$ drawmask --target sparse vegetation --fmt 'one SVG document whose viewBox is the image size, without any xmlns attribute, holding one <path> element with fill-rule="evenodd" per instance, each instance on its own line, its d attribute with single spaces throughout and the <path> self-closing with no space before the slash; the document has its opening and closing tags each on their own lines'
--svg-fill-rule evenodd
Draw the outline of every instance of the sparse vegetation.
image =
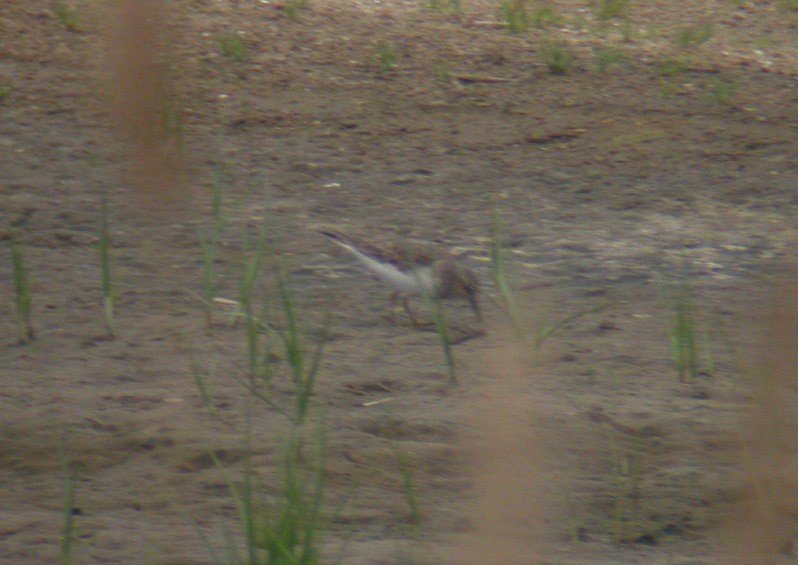
<svg viewBox="0 0 798 565">
<path fill-rule="evenodd" d="M 688 65 L 683 61 L 675 59 L 665 59 L 658 64 L 655 68 L 655 72 L 659 75 L 665 77 L 670 77 L 684 73 L 689 69 Z"/>
<path fill-rule="evenodd" d="M 222 55 L 236 62 L 242 62 L 246 60 L 246 47 L 243 38 L 238 34 L 229 34 L 218 37 L 217 41 Z"/>
<path fill-rule="evenodd" d="M 622 66 L 626 60 L 626 56 L 624 52 L 613 47 L 599 47 L 594 50 L 596 68 L 601 73 L 607 72 L 614 66 Z"/>
<path fill-rule="evenodd" d="M 703 24 L 686 27 L 679 31 L 676 42 L 681 48 L 695 48 L 705 43 L 711 39 L 714 31 L 712 24 Z"/>
<path fill-rule="evenodd" d="M 243 320 L 247 370 L 245 378 L 237 379 L 251 396 L 287 418 L 290 424 L 279 465 L 281 475 L 278 483 L 271 490 L 275 494 L 266 496 L 251 463 L 253 449 L 252 406 L 247 407 L 244 446 L 245 458 L 242 479 L 236 480 L 214 451 L 208 452 L 221 473 L 238 510 L 243 549 L 228 538 L 227 552 L 235 561 L 248 564 L 299 563 L 313 565 L 321 562 L 320 535 L 325 526 L 321 512 L 324 488 L 324 435 L 322 423 L 318 423 L 315 441 L 306 438 L 312 396 L 319 369 L 330 317 L 328 313 L 316 345 L 308 352 L 304 344 L 292 291 L 275 248 L 268 216 L 264 213 L 253 246 L 245 240 L 244 258 L 239 284 L 238 309 L 231 316 Z M 217 290 L 207 264 L 215 255 L 215 248 L 225 222 L 222 203 L 221 178 L 212 190 L 212 230 L 206 241 L 204 254 L 206 298 Z M 289 407 L 272 396 L 272 383 L 281 360 L 293 387 L 293 402 Z M 204 405 L 213 413 L 212 395 L 206 381 L 207 375 L 192 356 L 190 361 L 193 378 Z M 270 305 L 274 302 L 266 296 L 261 278 L 267 261 L 273 276 L 279 323 L 273 320 Z M 209 551 L 215 553 L 213 545 L 206 539 Z"/>
<path fill-rule="evenodd" d="M 402 480 L 403 490 L 408 507 L 409 514 L 408 517 L 410 523 L 415 524 L 419 523 L 421 518 L 415 484 L 413 477 L 413 463 L 410 457 L 397 446 L 395 442 L 391 443 Z"/>
<path fill-rule="evenodd" d="M 628 0 L 599 0 L 596 9 L 596 16 L 601 19 L 606 20 L 616 18 L 620 18 L 624 16 L 628 4 Z"/>
<path fill-rule="evenodd" d="M 532 18 L 527 5 L 527 0 L 502 0 L 500 7 L 500 19 L 507 25 L 507 29 L 512 33 L 521 33 L 529 29 L 532 22 Z"/>
<path fill-rule="evenodd" d="M 531 20 L 534 26 L 540 28 L 551 26 L 559 26 L 562 22 L 562 16 L 555 11 L 551 6 L 544 4 L 533 11 Z"/>
<path fill-rule="evenodd" d="M 114 337 L 114 292 L 112 283 L 112 279 L 110 255 L 110 241 L 108 221 L 108 214 L 107 195 L 103 193 L 101 199 L 100 233 L 98 241 L 98 248 L 100 256 L 103 297 L 103 315 L 106 332 L 109 337 Z"/>
<path fill-rule="evenodd" d="M 719 105 L 729 105 L 737 90 L 737 85 L 733 81 L 727 80 L 721 77 L 714 77 L 709 80 L 705 87 L 705 91 L 709 99 Z"/>
<path fill-rule="evenodd" d="M 293 428 L 285 442 L 279 464 L 280 476 L 274 495 L 266 497 L 263 486 L 258 481 L 251 462 L 252 442 L 251 416 L 247 414 L 244 448 L 245 457 L 242 478 L 236 481 L 213 450 L 209 453 L 220 472 L 238 511 L 239 525 L 243 541 L 243 549 L 228 535 L 226 539 L 226 548 L 229 559 L 222 562 L 245 563 L 249 565 L 272 565 L 278 563 L 291 563 L 314 565 L 322 562 L 321 547 L 321 534 L 325 526 L 321 513 L 325 481 L 324 436 L 320 432 L 309 450 L 303 447 L 307 442 L 302 436 L 302 427 Z M 216 554 L 213 544 L 205 537 L 205 542 L 211 555 Z"/>
<path fill-rule="evenodd" d="M 27 343 L 35 339 L 35 333 L 32 321 L 32 296 L 30 280 L 25 266 L 21 249 L 14 239 L 12 235 L 8 235 L 7 240 L 11 254 L 12 267 L 14 283 L 15 295 L 16 316 L 18 328 L 18 338 L 20 343 Z"/>
<path fill-rule="evenodd" d="M 380 73 L 387 73 L 396 69 L 399 59 L 399 52 L 392 44 L 384 42 L 380 42 L 376 48 L 378 67 Z"/>
<path fill-rule="evenodd" d="M 776 0 L 777 5 L 781 9 L 791 11 L 798 11 L 798 0 Z"/>
<path fill-rule="evenodd" d="M 551 74 L 560 75 L 567 74 L 571 71 L 576 60 L 574 52 L 566 45 L 551 41 L 547 41 L 542 45 L 541 52 L 545 65 Z"/>
<path fill-rule="evenodd" d="M 490 242 L 491 274 L 499 295 L 499 299 L 509 315 L 516 336 L 521 339 L 525 339 L 527 332 L 521 317 L 521 313 L 514 294 L 510 287 L 505 256 L 505 245 L 501 222 L 495 207 L 492 211 L 492 232 Z"/>
<path fill-rule="evenodd" d="M 422 3 L 424 7 L 431 10 L 447 16 L 455 16 L 461 14 L 462 10 L 462 4 L 461 0 L 426 0 Z"/>
<path fill-rule="evenodd" d="M 11 92 L 11 88 L 10 87 L 6 85 L 2 85 L 1 87 L 0 85 L 0 102 L 4 101 L 5 100 L 9 97 Z"/>
<path fill-rule="evenodd" d="M 64 0 L 54 0 L 53 5 L 53 10 L 57 20 L 68 30 L 72 32 L 82 32 L 83 30 L 78 17 L 76 11 L 69 6 Z"/>
<path fill-rule="evenodd" d="M 620 433 L 607 425 L 607 433 L 612 469 L 612 479 L 613 483 L 612 502 L 611 533 L 613 542 L 617 544 L 635 542 L 648 533 L 642 519 L 640 505 L 642 478 L 642 469 L 645 452 L 639 438 L 629 437 L 621 437 Z M 622 445 L 622 440 L 630 446 Z"/>
<path fill-rule="evenodd" d="M 296 20 L 301 12 L 302 11 L 308 8 L 310 4 L 310 0 L 288 0 L 284 6 L 284 12 L 287 18 L 291 20 Z"/>
<path fill-rule="evenodd" d="M 673 320 L 669 334 L 673 363 L 681 382 L 689 383 L 693 381 L 698 373 L 698 358 L 695 313 L 695 308 L 692 289 L 687 278 L 685 265 L 673 299 Z"/>
</svg>

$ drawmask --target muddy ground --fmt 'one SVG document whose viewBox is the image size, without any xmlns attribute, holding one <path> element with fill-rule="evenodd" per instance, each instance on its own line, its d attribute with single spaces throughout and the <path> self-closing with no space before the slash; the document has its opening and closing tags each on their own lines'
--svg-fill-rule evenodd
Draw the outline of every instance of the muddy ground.
<svg viewBox="0 0 798 565">
<path fill-rule="evenodd" d="M 213 187 L 221 192 L 224 221 L 213 271 L 219 299 L 239 301 L 239 280 L 264 220 L 275 248 L 264 261 L 257 294 L 271 325 L 285 330 L 273 276 L 281 264 L 289 281 L 308 353 L 332 314 L 311 409 L 310 427 L 326 436 L 324 563 L 697 563 L 793 562 L 794 474 L 779 475 L 794 449 L 789 398 L 778 383 L 792 352 L 789 315 L 772 331 L 773 289 L 793 239 L 798 175 L 798 16 L 793 2 L 630 2 L 603 19 L 598 12 L 614 3 L 558 2 L 525 5 L 536 18 L 524 32 L 508 34 L 493 2 L 276 2 L 202 0 L 138 4 L 139 13 L 99 2 L 6 2 L 0 8 L 0 230 L 17 242 L 31 279 L 35 341 L 18 344 L 10 247 L 0 246 L 0 490 L 0 562 L 55 563 L 63 534 L 65 482 L 57 451 L 63 449 L 74 484 L 75 563 L 211 564 L 215 547 L 226 563 L 225 539 L 238 540 L 236 508 L 225 477 L 238 482 L 249 460 L 263 492 L 275 495 L 293 398 L 284 356 L 276 348 L 268 363 L 276 375 L 264 403 L 246 393 L 245 323 L 234 323 L 235 304 L 216 301 L 209 326 L 203 301 L 203 234 L 211 233 Z M 323 223 L 379 240 L 412 236 L 447 245 L 481 275 L 485 288 L 486 336 L 454 346 L 456 384 L 450 378 L 437 334 L 385 321 L 389 291 L 316 234 Z M 697 376 L 682 380 L 674 367 L 669 337 L 680 302 L 693 314 L 699 351 Z M 105 335 L 98 245 L 103 193 L 108 198 L 116 338 Z M 498 224 L 523 336 L 518 338 L 492 278 L 489 247 Z M 472 323 L 467 307 L 453 303 L 445 308 L 452 327 Z M 546 63 L 558 48 L 575 59 L 558 75 Z M 208 388 L 208 407 L 195 383 L 198 374 Z"/>
</svg>

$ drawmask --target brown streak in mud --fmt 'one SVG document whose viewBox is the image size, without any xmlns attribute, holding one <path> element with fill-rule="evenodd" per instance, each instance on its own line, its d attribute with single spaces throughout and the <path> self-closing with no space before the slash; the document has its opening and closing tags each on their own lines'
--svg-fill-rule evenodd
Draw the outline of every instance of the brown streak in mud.
<svg viewBox="0 0 798 565">
<path fill-rule="evenodd" d="M 141 196 L 145 207 L 153 209 L 167 203 L 175 202 L 182 193 L 183 158 L 181 153 L 180 114 L 173 92 L 170 77 L 170 47 L 165 23 L 168 19 L 166 3 L 161 0 L 121 0 L 113 11 L 113 22 L 109 38 L 110 99 L 120 132 L 127 144 L 131 161 L 128 182 Z"/>
<path fill-rule="evenodd" d="M 524 394 L 530 365 L 520 345 L 510 337 L 491 356 L 492 373 L 489 379 L 479 385 L 471 401 L 466 404 L 466 416 L 472 423 L 477 435 L 470 444 L 469 455 L 474 464 L 475 496 L 470 522 L 474 529 L 455 552 L 453 563 L 464 564 L 524 563 L 540 552 L 541 531 L 551 509 L 550 493 L 558 487 L 552 484 L 547 469 L 550 465 L 540 430 L 532 421 L 536 407 L 530 394 Z"/>
<path fill-rule="evenodd" d="M 786 559 L 792 562 L 796 555 L 794 517 L 798 512 L 798 411 L 796 397 L 798 389 L 798 287 L 793 283 L 783 283 L 777 288 L 758 355 L 757 366 L 752 369 L 752 381 L 751 408 L 741 424 L 742 467 L 746 477 L 745 494 L 721 534 L 725 546 L 734 557 L 732 562 L 741 564 L 756 563 L 779 563 Z M 788 276 L 785 280 L 794 281 L 796 276 Z"/>
</svg>

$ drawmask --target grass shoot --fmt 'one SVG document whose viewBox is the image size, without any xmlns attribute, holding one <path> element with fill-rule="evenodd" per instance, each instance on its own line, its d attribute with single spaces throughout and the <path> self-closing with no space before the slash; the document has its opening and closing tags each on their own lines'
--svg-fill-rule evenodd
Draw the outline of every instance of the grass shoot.
<svg viewBox="0 0 798 565">
<path fill-rule="evenodd" d="M 13 237 L 9 236 L 7 241 L 10 248 L 15 292 L 16 317 L 18 326 L 18 340 L 20 344 L 28 343 L 36 338 L 32 322 L 32 296 L 30 280 L 26 269 L 24 263 L 22 252 Z"/>
<path fill-rule="evenodd" d="M 115 336 L 114 319 L 114 291 L 112 283 L 112 279 L 110 255 L 110 242 L 108 220 L 108 214 L 107 195 L 103 193 L 101 201 L 101 210 L 100 233 L 98 244 L 98 248 L 100 256 L 103 299 L 103 315 L 106 332 L 109 337 Z"/>
</svg>

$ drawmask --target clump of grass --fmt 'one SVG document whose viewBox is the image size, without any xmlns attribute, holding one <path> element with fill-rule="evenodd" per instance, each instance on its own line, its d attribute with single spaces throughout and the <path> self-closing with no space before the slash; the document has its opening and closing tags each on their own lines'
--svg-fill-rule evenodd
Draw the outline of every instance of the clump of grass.
<svg viewBox="0 0 798 565">
<path fill-rule="evenodd" d="M 519 338 L 524 338 L 526 334 L 517 302 L 509 284 L 505 257 L 504 240 L 498 213 L 494 207 L 492 214 L 492 236 L 490 242 L 491 274 L 499 294 L 499 299 L 509 314 L 514 331 Z"/>
<path fill-rule="evenodd" d="M 676 59 L 666 59 L 659 62 L 655 68 L 656 75 L 657 74 L 664 77 L 670 77 L 685 73 L 689 67 L 686 62 Z"/>
<path fill-rule="evenodd" d="M 702 24 L 700 25 L 689 26 L 680 30 L 676 40 L 677 44 L 678 45 L 683 48 L 692 48 L 700 46 L 710 40 L 713 34 L 713 26 L 710 24 Z"/>
<path fill-rule="evenodd" d="M 249 565 L 268 565 L 288 563 L 311 565 L 322 563 L 321 550 L 321 535 L 326 525 L 321 513 L 325 481 L 324 436 L 320 433 L 310 450 L 302 449 L 305 445 L 300 428 L 293 428 L 285 444 L 279 465 L 281 476 L 274 496 L 267 498 L 259 494 L 263 490 L 257 482 L 251 461 L 252 445 L 251 415 L 246 416 L 244 471 L 240 483 L 234 479 L 214 452 L 210 450 L 210 456 L 221 473 L 237 509 L 243 540 L 243 555 L 240 547 L 228 536 L 227 547 L 229 560 L 216 559 L 217 562 L 245 563 Z M 201 534 L 211 552 L 216 553 L 207 538 Z"/>
<path fill-rule="evenodd" d="M 546 41 L 542 46 L 541 52 L 544 63 L 551 74 L 560 75 L 568 74 L 571 71 L 576 60 L 576 56 L 568 46 L 551 41 Z"/>
<path fill-rule="evenodd" d="M 103 297 L 103 311 L 104 323 L 107 335 L 110 337 L 114 337 L 114 293 L 112 281 L 110 254 L 110 240 L 108 222 L 108 214 L 107 195 L 103 193 L 101 201 L 101 210 L 100 233 L 98 244 L 98 248 L 100 256 Z"/>
<path fill-rule="evenodd" d="M 717 104 L 725 106 L 729 105 L 737 90 L 737 84 L 731 81 L 723 79 L 722 77 L 713 77 L 706 86 L 706 94 L 709 99 Z"/>
<path fill-rule="evenodd" d="M 236 62 L 242 62 L 246 60 L 246 47 L 242 37 L 238 34 L 229 34 L 218 37 L 217 42 L 222 55 Z"/>
<path fill-rule="evenodd" d="M 532 17 L 528 9 L 526 0 L 502 0 L 500 7 L 500 19 L 507 25 L 507 29 L 512 33 L 521 33 L 527 30 L 532 23 Z"/>
<path fill-rule="evenodd" d="M 394 71 L 398 65 L 398 63 L 400 56 L 399 51 L 391 43 L 381 42 L 376 47 L 376 53 L 379 72 L 383 74 Z"/>
<path fill-rule="evenodd" d="M 1 87 L 0 85 L 0 101 L 4 101 L 5 100 L 9 97 L 11 93 L 11 89 L 10 87 L 6 85 L 2 85 Z"/>
<path fill-rule="evenodd" d="M 263 401 L 298 425 L 304 421 L 309 411 L 310 402 L 319 370 L 324 345 L 327 339 L 327 332 L 331 312 L 327 312 L 318 340 L 310 353 L 306 350 L 294 298 L 281 261 L 275 252 L 266 217 L 263 218 L 254 247 L 244 251 L 245 258 L 239 283 L 239 302 L 227 301 L 236 305 L 238 309 L 230 315 L 238 319 L 243 319 L 247 362 L 247 376 L 239 382 L 255 397 Z M 294 388 L 295 403 L 292 411 L 276 405 L 268 395 L 268 387 L 276 376 L 274 367 L 277 359 L 282 359 L 287 363 L 288 377 Z M 270 321 L 269 298 L 260 289 L 260 279 L 267 254 L 271 259 L 270 266 L 275 280 L 277 301 L 282 328 Z M 202 378 L 199 372 L 194 370 L 195 381 Z M 201 394 L 206 395 L 200 385 Z"/>
<path fill-rule="evenodd" d="M 612 47 L 601 47 L 594 50 L 596 69 L 602 73 L 606 72 L 614 66 L 622 66 L 626 60 L 626 56 L 624 52 Z"/>
<path fill-rule="evenodd" d="M 15 292 L 15 311 L 18 328 L 18 340 L 20 344 L 27 343 L 34 340 L 36 336 L 32 321 L 32 293 L 30 280 L 26 269 L 24 263 L 22 251 L 11 234 L 5 236 L 10 249 Z"/>
<path fill-rule="evenodd" d="M 791 11 L 798 11 L 798 0 L 777 0 L 777 4 L 780 9 Z"/>
<path fill-rule="evenodd" d="M 439 80 L 446 81 L 450 80 L 451 76 L 451 72 L 448 64 L 444 62 L 440 62 L 435 65 L 434 69 L 434 73 L 435 77 Z"/>
<path fill-rule="evenodd" d="M 53 3 L 53 10 L 57 20 L 68 30 L 72 32 L 82 32 L 83 30 L 78 18 L 76 11 L 71 8 L 67 3 L 62 0 L 55 0 Z"/>
<path fill-rule="evenodd" d="M 425 8 L 429 9 L 447 16 L 452 16 L 459 15 L 462 11 L 462 4 L 461 0 L 426 0 L 423 4 Z"/>
<path fill-rule="evenodd" d="M 237 508 L 243 540 L 243 549 L 229 540 L 228 550 L 233 562 L 260 565 L 279 563 L 300 563 L 312 565 L 322 562 L 320 536 L 325 526 L 321 511 L 324 488 L 324 435 L 321 423 L 314 443 L 305 437 L 312 396 L 319 369 L 329 321 L 329 312 L 318 342 L 312 352 L 305 346 L 293 293 L 280 258 L 275 252 L 275 241 L 268 219 L 264 214 L 254 245 L 247 245 L 239 287 L 239 311 L 233 315 L 243 319 L 248 369 L 246 378 L 240 381 L 253 398 L 262 401 L 289 419 L 290 427 L 279 464 L 281 476 L 274 495 L 265 498 L 259 494 L 263 490 L 257 483 L 251 460 L 252 447 L 251 406 L 247 408 L 246 416 L 244 469 L 241 481 L 234 480 L 213 451 L 210 455 L 221 472 Z M 269 385 L 278 374 L 275 350 L 279 352 L 279 358 L 287 369 L 286 376 L 293 385 L 294 401 L 291 406 L 282 405 L 269 395 Z M 271 322 L 268 296 L 261 289 L 261 275 L 267 260 L 275 281 L 274 291 L 279 322 Z M 195 360 L 190 360 L 195 382 L 205 405 L 211 409 L 211 396 Z"/>
<path fill-rule="evenodd" d="M 605 20 L 623 17 L 625 13 L 629 0 L 599 0 L 595 13 L 598 18 Z"/>
<path fill-rule="evenodd" d="M 562 16 L 555 11 L 551 6 L 544 5 L 535 9 L 532 14 L 531 19 L 532 24 L 536 27 L 541 28 L 560 25 L 562 21 Z"/>
<path fill-rule="evenodd" d="M 673 363 L 681 382 L 688 383 L 692 382 L 698 374 L 698 355 L 696 334 L 695 307 L 691 289 L 686 273 L 686 266 L 677 287 L 673 303 L 673 317 L 669 336 Z"/>
<path fill-rule="evenodd" d="M 287 18 L 293 21 L 297 19 L 301 11 L 305 10 L 310 4 L 310 0 L 288 0 L 284 6 L 284 12 Z"/>
<path fill-rule="evenodd" d="M 228 206 L 225 205 L 225 188 L 227 181 L 225 173 L 221 164 L 217 162 L 214 167 L 213 179 L 209 189 L 210 205 L 211 210 L 210 225 L 203 227 L 199 230 L 199 238 L 202 251 L 203 278 L 203 288 L 202 301 L 205 307 L 206 326 L 210 327 L 213 321 L 214 305 L 221 285 L 216 268 L 219 244 L 224 231 L 234 212 L 246 202 L 249 194 L 245 194 L 239 199 Z"/>
</svg>

